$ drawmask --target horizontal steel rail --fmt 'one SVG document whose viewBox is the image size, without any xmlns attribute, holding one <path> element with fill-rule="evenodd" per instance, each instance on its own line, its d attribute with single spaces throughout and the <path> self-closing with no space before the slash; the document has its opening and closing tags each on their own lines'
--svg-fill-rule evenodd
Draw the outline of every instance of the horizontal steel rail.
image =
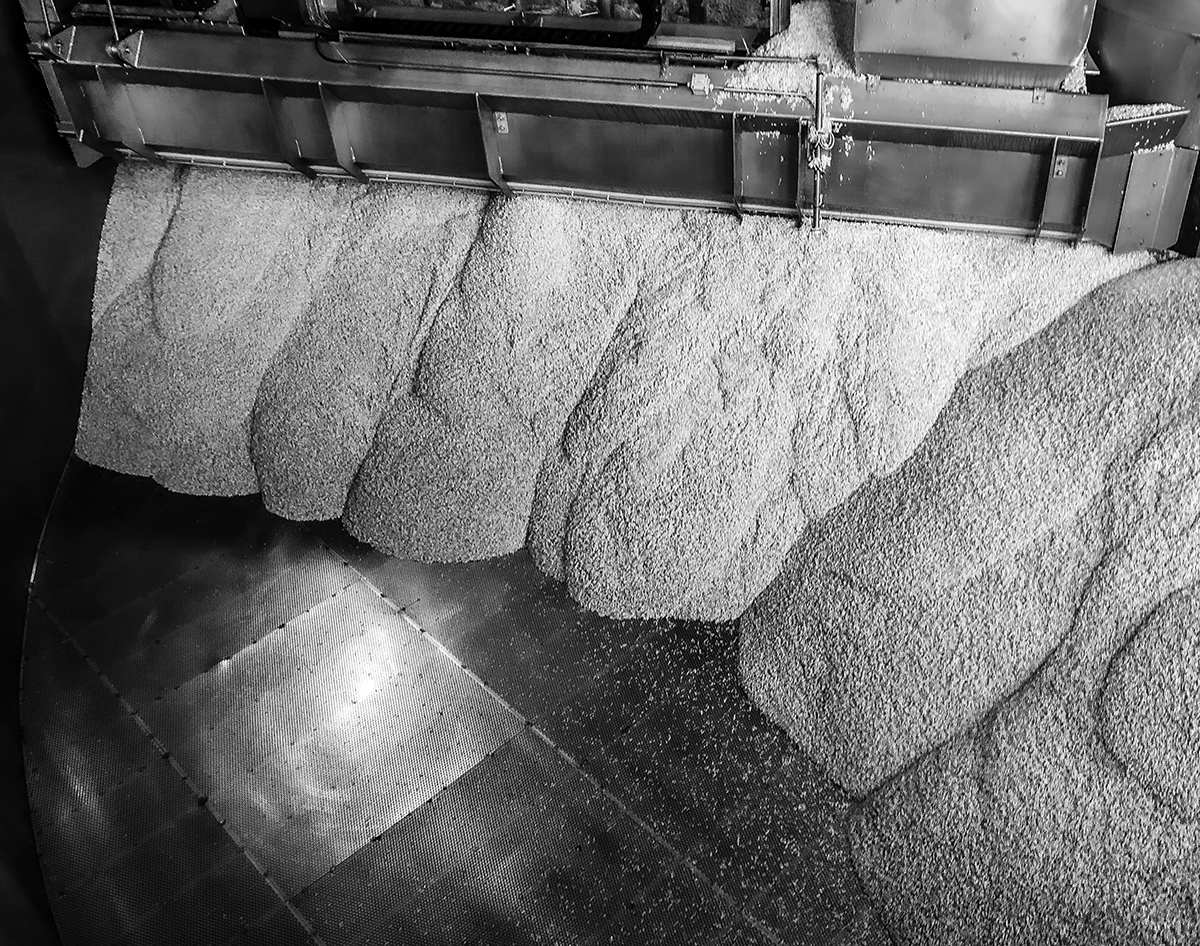
<svg viewBox="0 0 1200 946">
<path fill-rule="evenodd" d="M 79 150 L 178 162 L 380 180 L 400 180 L 529 193 L 792 215 L 803 221 L 817 202 L 823 216 L 1071 239 L 1083 239 L 1105 136 L 1106 97 L 1048 91 L 975 87 L 826 75 L 819 117 L 811 86 L 787 90 L 742 88 L 749 80 L 722 60 L 652 61 L 445 48 L 385 42 L 333 42 L 313 35 L 245 36 L 231 30 L 149 29 L 119 38 L 100 25 L 68 27 L 34 48 L 65 134 Z M 815 159 L 811 141 L 829 142 L 814 125 L 827 116 L 834 146 Z M 796 73 L 806 84 L 816 72 L 812 66 Z"/>
</svg>

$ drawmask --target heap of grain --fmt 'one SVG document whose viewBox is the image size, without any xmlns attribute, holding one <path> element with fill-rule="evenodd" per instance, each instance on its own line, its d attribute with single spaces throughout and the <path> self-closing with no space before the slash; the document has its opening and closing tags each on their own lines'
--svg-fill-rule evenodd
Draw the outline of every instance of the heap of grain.
<svg viewBox="0 0 1200 946">
<path fill-rule="evenodd" d="M 514 551 L 525 543 L 535 479 L 545 453 L 558 442 L 567 419 L 618 324 L 624 318 L 646 272 L 652 270 L 674 222 L 668 214 L 534 198 L 494 202 L 422 345 L 412 384 L 397 385 L 346 507 L 345 523 L 355 535 L 393 554 L 438 560 L 472 559 Z"/>
<path fill-rule="evenodd" d="M 529 545 L 539 566 L 566 581 L 573 596 L 591 609 L 614 615 L 671 615 L 709 619 L 736 617 L 765 585 L 807 523 L 836 507 L 868 478 L 889 474 L 919 445 L 963 372 L 996 356 L 1033 333 L 1103 280 L 1147 262 L 1145 257 L 1113 257 L 1102 249 L 885 226 L 832 223 L 822 232 L 798 231 L 778 220 L 699 216 L 684 220 L 686 239 L 678 261 L 619 326 L 606 356 L 540 476 Z"/>
<path fill-rule="evenodd" d="M 120 169 L 102 236 L 93 333 L 75 451 L 84 458 L 118 470 L 152 476 L 170 488 L 185 492 L 231 495 L 257 491 L 259 486 L 249 447 L 249 420 L 260 384 L 274 356 L 307 306 L 339 243 L 350 189 L 342 185 L 219 171 L 170 174 L 134 164 Z"/>
<path fill-rule="evenodd" d="M 818 234 L 775 219 L 636 210 L 544 199 L 490 200 L 421 188 L 314 184 L 295 178 L 186 171 L 180 178 L 130 164 L 121 169 L 110 218 L 146 231 L 130 241 L 109 226 L 78 449 L 83 457 L 194 492 L 262 492 L 273 510 L 299 519 L 340 513 L 354 533 L 393 554 L 439 560 L 483 557 L 530 545 L 537 561 L 590 607 L 614 615 L 736 616 L 774 575 L 786 551 L 810 520 L 835 507 L 866 479 L 893 470 L 921 441 L 962 371 L 993 358 L 1036 330 L 1094 286 L 1147 260 L 1144 256 L 1112 257 L 1101 249 L 837 222 Z"/>
<path fill-rule="evenodd" d="M 1200 938 L 1200 841 L 1195 786 L 1200 767 L 1196 664 L 1200 563 L 1200 264 L 1187 260 L 1148 269 L 1105 286 L 1029 342 L 965 377 L 927 441 L 893 476 L 871 484 L 805 535 L 774 584 L 742 622 L 742 678 L 758 702 L 855 795 L 866 796 L 851 829 L 857 869 L 897 940 L 913 944 L 1150 942 L 1183 946 Z"/>
<path fill-rule="evenodd" d="M 346 213 L 343 239 L 327 275 L 316 288 L 303 315 L 272 360 L 259 389 L 250 426 L 251 453 L 266 506 L 277 514 L 294 519 L 326 519 L 341 516 L 351 485 L 374 440 L 377 427 L 391 400 L 408 394 L 414 386 L 420 352 L 478 234 L 487 198 L 473 192 L 445 192 L 424 188 L 394 187 L 355 191 Z"/>
</svg>

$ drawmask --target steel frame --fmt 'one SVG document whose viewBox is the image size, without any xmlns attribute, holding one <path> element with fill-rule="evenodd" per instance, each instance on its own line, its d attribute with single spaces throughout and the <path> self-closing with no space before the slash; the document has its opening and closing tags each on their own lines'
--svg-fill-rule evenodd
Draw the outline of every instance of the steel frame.
<svg viewBox="0 0 1200 946">
<path fill-rule="evenodd" d="M 398 180 L 492 189 L 507 195 L 526 192 L 749 212 L 909 223 L 1061 239 L 1116 239 L 1088 224 L 1092 203 L 1113 199 L 1101 169 L 1105 145 L 1106 97 L 1046 91 L 919 83 L 826 75 L 818 109 L 810 88 L 787 93 L 731 87 L 736 70 L 725 60 L 692 56 L 689 62 L 663 52 L 653 61 L 490 49 L 469 51 L 383 42 L 330 41 L 313 34 L 249 37 L 234 29 L 141 29 L 115 42 L 102 25 L 74 25 L 32 45 L 58 114 L 60 131 L 83 154 L 133 155 L 145 159 L 351 177 L 359 181 Z M 1183 111 L 1113 135 L 1122 146 L 1169 140 L 1182 121 Z M 832 132 L 832 148 L 818 162 L 812 144 L 830 144 L 822 128 Z"/>
</svg>

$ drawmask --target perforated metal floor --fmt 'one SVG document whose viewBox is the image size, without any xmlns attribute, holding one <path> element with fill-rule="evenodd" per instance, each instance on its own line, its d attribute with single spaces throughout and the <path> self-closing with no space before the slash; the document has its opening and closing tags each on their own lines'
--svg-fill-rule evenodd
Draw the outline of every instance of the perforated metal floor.
<svg viewBox="0 0 1200 946">
<path fill-rule="evenodd" d="M 332 522 L 306 528 L 266 514 L 256 499 L 195 499 L 72 460 L 47 526 L 32 587 L 22 677 L 22 709 L 28 782 L 43 873 L 65 945 L 77 944 L 496 944 L 887 944 L 850 864 L 843 828 L 848 803 L 754 707 L 737 685 L 733 626 L 607 620 L 581 610 L 522 553 L 468 566 L 433 567 L 387 558 L 359 545 Z"/>
</svg>

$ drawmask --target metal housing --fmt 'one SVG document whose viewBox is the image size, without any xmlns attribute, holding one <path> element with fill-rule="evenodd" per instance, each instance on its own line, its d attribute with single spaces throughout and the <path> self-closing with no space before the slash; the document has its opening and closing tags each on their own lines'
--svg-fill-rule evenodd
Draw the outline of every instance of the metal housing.
<svg viewBox="0 0 1200 946">
<path fill-rule="evenodd" d="M 1009 0 L 1005 2 L 981 2 L 977 0 L 857 0 L 854 45 L 856 71 L 888 77 L 945 81 L 993 86 L 1053 88 L 1059 86 L 1085 47 L 1093 17 L 1093 0 Z"/>
</svg>

